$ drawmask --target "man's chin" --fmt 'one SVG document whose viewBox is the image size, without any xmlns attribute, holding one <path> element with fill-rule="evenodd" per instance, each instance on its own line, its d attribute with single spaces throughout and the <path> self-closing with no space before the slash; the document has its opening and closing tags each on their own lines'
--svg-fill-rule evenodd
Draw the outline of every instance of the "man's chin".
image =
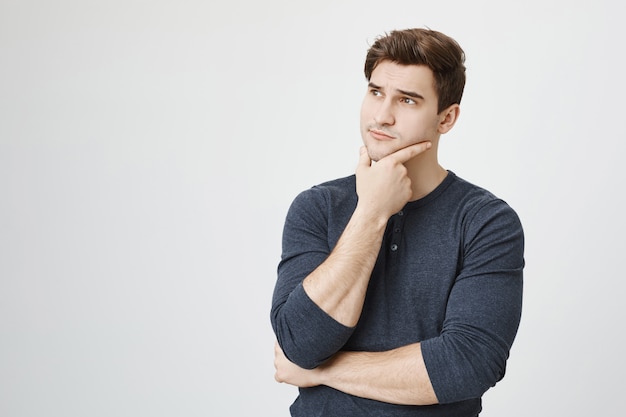
<svg viewBox="0 0 626 417">
<path fill-rule="evenodd" d="M 380 160 L 396 151 L 396 149 L 392 149 L 386 148 L 382 149 L 381 147 L 373 146 L 367 146 L 368 154 L 371 160 L 377 162 Z"/>
<path fill-rule="evenodd" d="M 426 141 L 419 141 L 414 143 L 405 144 L 402 146 L 397 147 L 385 146 L 375 146 L 378 144 L 372 144 L 366 145 L 368 152 L 368 154 L 371 160 L 377 162 L 381 159 L 398 151 L 409 146 Z"/>
<path fill-rule="evenodd" d="M 368 148 L 368 153 L 369 157 L 372 161 L 377 162 L 381 159 L 389 155 L 392 152 L 386 152 L 386 153 L 378 151 L 373 151 Z"/>
</svg>

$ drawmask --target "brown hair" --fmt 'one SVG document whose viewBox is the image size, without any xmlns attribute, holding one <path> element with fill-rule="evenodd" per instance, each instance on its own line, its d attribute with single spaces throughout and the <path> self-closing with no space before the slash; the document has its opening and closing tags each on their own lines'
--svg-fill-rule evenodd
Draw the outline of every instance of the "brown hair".
<svg viewBox="0 0 626 417">
<path fill-rule="evenodd" d="M 435 82 L 435 88 L 438 98 L 438 113 L 453 104 L 460 104 L 465 84 L 465 55 L 459 44 L 453 39 L 442 33 L 433 30 L 416 28 L 392 32 L 378 38 L 368 51 L 365 62 L 364 70 L 366 78 L 369 82 L 372 73 L 379 63 L 386 60 L 402 65 L 425 65 L 433 71 Z"/>
</svg>

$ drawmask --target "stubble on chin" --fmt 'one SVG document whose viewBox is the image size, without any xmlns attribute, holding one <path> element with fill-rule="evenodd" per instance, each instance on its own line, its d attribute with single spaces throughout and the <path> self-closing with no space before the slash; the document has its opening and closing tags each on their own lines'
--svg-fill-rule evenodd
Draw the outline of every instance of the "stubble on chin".
<svg viewBox="0 0 626 417">
<path fill-rule="evenodd" d="M 380 143 L 376 142 L 370 143 L 365 142 L 369 157 L 372 161 L 377 162 L 389 155 L 395 152 L 399 149 L 395 143 L 393 144 L 389 142 Z"/>
<path fill-rule="evenodd" d="M 373 150 L 371 147 L 367 147 L 369 157 L 373 162 L 377 162 L 381 159 L 388 155 L 390 154 L 388 153 L 384 153 L 380 151 Z"/>
</svg>

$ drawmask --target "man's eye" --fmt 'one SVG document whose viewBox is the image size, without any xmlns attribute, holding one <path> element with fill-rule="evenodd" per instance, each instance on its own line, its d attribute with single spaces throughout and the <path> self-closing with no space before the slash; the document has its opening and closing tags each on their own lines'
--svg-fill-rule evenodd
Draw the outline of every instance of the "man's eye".
<svg viewBox="0 0 626 417">
<path fill-rule="evenodd" d="M 371 94 L 374 96 L 378 96 L 377 97 L 382 95 L 382 93 L 378 90 L 371 90 Z"/>
<path fill-rule="evenodd" d="M 416 103 L 415 100 L 411 99 L 412 98 L 404 97 L 406 98 L 402 98 L 402 102 L 406 104 L 414 104 Z"/>
</svg>

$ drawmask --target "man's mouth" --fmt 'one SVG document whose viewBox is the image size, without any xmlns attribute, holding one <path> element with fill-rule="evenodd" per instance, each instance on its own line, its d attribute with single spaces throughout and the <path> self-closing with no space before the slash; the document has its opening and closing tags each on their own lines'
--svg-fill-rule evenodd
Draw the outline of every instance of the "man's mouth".
<svg viewBox="0 0 626 417">
<path fill-rule="evenodd" d="M 370 134 L 374 139 L 379 140 L 385 141 L 386 140 L 392 140 L 396 138 L 382 130 L 373 128 L 370 128 L 369 131 Z"/>
</svg>

